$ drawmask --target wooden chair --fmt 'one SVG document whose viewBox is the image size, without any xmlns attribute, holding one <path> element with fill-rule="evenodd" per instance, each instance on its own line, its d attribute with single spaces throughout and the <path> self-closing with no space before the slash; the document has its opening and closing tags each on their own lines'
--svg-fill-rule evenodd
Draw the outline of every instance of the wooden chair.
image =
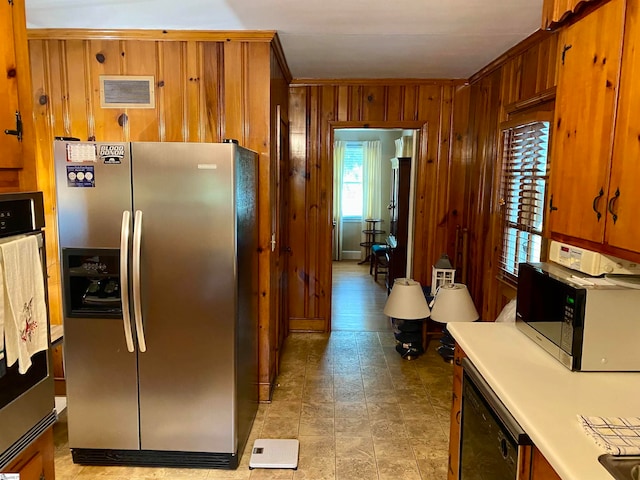
<svg viewBox="0 0 640 480">
<path fill-rule="evenodd" d="M 373 270 L 374 280 L 377 283 L 379 274 L 388 274 L 388 260 L 387 253 L 389 247 L 385 244 L 376 244 L 371 247 L 371 258 L 370 273 L 371 275 Z"/>
</svg>

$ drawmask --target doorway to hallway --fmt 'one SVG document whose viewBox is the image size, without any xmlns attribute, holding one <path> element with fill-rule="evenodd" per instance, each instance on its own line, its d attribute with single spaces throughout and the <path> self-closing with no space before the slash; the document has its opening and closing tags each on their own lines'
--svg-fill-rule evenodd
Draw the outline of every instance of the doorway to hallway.
<svg viewBox="0 0 640 480">
<path fill-rule="evenodd" d="M 374 281 L 373 275 L 369 275 L 369 264 L 359 264 L 356 259 L 351 261 L 334 261 L 332 267 L 332 331 L 374 331 L 379 332 L 392 330 L 389 319 L 382 313 L 387 297 L 387 293 L 384 278 L 379 276 L 377 282 Z"/>
</svg>

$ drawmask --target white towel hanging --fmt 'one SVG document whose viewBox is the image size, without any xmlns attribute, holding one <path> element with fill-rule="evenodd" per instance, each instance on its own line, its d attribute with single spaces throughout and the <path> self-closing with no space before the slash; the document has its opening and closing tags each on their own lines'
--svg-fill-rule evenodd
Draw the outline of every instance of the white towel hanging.
<svg viewBox="0 0 640 480">
<path fill-rule="evenodd" d="M 5 352 L 8 367 L 12 365 L 18 360 L 18 372 L 24 375 L 31 365 L 31 357 L 36 353 L 48 349 L 47 326 L 47 315 L 44 291 L 44 280 L 36 236 L 28 236 L 23 238 L 9 242 L 0 244 L 0 251 L 2 255 L 2 273 L 0 277 L 2 284 L 2 300 L 0 300 L 0 316 L 3 320 L 4 326 Z"/>
</svg>

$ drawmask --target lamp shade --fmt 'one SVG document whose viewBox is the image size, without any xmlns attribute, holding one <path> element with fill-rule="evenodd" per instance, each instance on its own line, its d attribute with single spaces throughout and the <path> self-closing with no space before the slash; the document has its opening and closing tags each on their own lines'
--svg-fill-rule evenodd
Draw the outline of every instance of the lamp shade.
<svg viewBox="0 0 640 480">
<path fill-rule="evenodd" d="M 479 316 L 466 285 L 458 283 L 443 284 L 437 292 L 431 312 L 431 319 L 440 323 L 457 322 L 469 322 L 477 320 Z"/>
<path fill-rule="evenodd" d="M 391 292 L 386 302 L 383 312 L 386 315 L 393 318 L 405 320 L 413 320 L 427 318 L 430 314 L 430 310 L 419 282 L 405 278 L 397 278 L 394 282 Z"/>
</svg>

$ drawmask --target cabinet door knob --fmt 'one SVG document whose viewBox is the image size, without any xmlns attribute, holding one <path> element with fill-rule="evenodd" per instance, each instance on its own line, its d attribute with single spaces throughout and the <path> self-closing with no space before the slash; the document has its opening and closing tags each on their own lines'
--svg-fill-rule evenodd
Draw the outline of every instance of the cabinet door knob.
<svg viewBox="0 0 640 480">
<path fill-rule="evenodd" d="M 613 196 L 609 199 L 608 206 L 608 210 L 611 215 L 612 215 L 613 223 L 615 224 L 618 218 L 618 216 L 613 210 L 614 205 L 617 199 L 619 198 L 620 194 L 619 188 L 617 188 Z"/>
<path fill-rule="evenodd" d="M 554 211 L 559 209 L 553 205 L 553 193 L 550 197 L 549 204 L 549 211 Z"/>
<path fill-rule="evenodd" d="M 604 194 L 603 188 L 601 188 L 598 195 L 595 197 L 592 204 L 592 208 L 594 212 L 595 212 L 597 216 L 597 220 L 600 221 L 601 217 L 602 217 L 601 212 L 597 209 L 597 205 L 599 200 Z"/>
</svg>

